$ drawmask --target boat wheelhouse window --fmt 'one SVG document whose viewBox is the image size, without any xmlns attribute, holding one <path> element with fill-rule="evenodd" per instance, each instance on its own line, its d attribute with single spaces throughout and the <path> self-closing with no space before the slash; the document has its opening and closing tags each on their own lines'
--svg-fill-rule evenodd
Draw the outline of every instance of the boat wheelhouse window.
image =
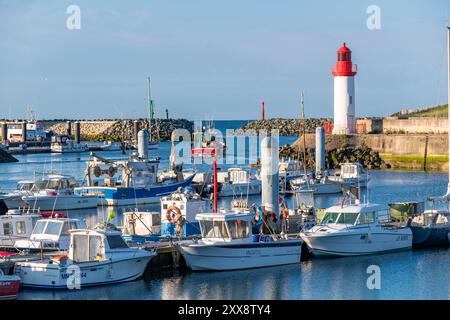
<svg viewBox="0 0 450 320">
<path fill-rule="evenodd" d="M 329 223 L 336 223 L 336 221 L 339 215 L 339 213 L 333 212 L 327 212 L 322 219 L 322 223 L 326 224 Z"/>
<path fill-rule="evenodd" d="M 34 234 L 42 234 L 45 228 L 46 222 L 44 221 L 37 221 L 37 222 L 34 228 L 33 233 Z"/>
<path fill-rule="evenodd" d="M 229 238 L 229 236 L 227 230 L 225 221 L 200 220 L 200 224 L 202 233 L 202 237 L 207 238 Z"/>
<path fill-rule="evenodd" d="M 374 223 L 375 221 L 375 212 L 362 212 L 364 213 L 360 213 L 358 220 L 358 224 L 367 224 Z"/>
<path fill-rule="evenodd" d="M 28 182 L 26 183 L 19 183 L 17 188 L 18 190 L 27 191 L 31 190 L 34 184 L 32 183 L 28 183 Z"/>
<path fill-rule="evenodd" d="M 34 190 L 38 190 L 47 188 L 47 186 L 49 182 L 48 180 L 43 180 L 35 182 L 32 188 Z"/>
<path fill-rule="evenodd" d="M 13 233 L 13 227 L 11 223 L 3 223 L 3 234 L 6 235 L 12 235 Z"/>
<path fill-rule="evenodd" d="M 236 239 L 244 238 L 248 238 L 249 236 L 249 232 L 248 223 L 245 221 L 240 220 L 236 220 L 234 221 L 228 221 L 228 229 L 230 233 L 231 238 Z"/>
<path fill-rule="evenodd" d="M 341 212 L 336 223 L 339 224 L 349 224 L 353 225 L 355 222 L 358 216 L 358 213 L 353 213 L 343 212 L 342 214 Z"/>
<path fill-rule="evenodd" d="M 121 235 L 109 235 L 106 237 L 109 245 L 110 249 L 127 248 L 129 247 L 123 239 Z"/>
<path fill-rule="evenodd" d="M 47 224 L 44 234 L 55 235 L 59 235 L 61 231 L 63 224 L 64 223 L 58 222 L 49 221 Z"/>
<path fill-rule="evenodd" d="M 103 260 L 104 259 L 103 250 L 103 246 L 102 237 L 100 236 L 94 235 L 90 235 L 89 238 L 89 261 Z"/>
<path fill-rule="evenodd" d="M 72 221 L 68 221 L 70 222 L 66 222 L 63 224 L 63 228 L 61 234 L 61 235 L 66 236 L 70 235 L 69 230 L 77 229 L 77 225 L 76 222 Z"/>
<path fill-rule="evenodd" d="M 26 229 L 25 222 L 23 221 L 17 221 L 16 224 L 16 232 L 18 235 L 22 235 L 26 233 Z"/>
<path fill-rule="evenodd" d="M 46 188 L 51 189 L 61 189 L 70 188 L 70 184 L 68 180 L 64 179 L 62 180 L 49 180 L 47 185 Z"/>
</svg>

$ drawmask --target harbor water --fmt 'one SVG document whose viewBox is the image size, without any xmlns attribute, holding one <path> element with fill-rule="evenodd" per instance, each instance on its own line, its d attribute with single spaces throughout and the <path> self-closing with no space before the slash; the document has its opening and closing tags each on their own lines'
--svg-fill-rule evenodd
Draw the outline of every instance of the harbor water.
<svg viewBox="0 0 450 320">
<path fill-rule="evenodd" d="M 228 272 L 194 272 L 183 270 L 172 270 L 156 274 L 145 274 L 144 279 L 127 283 L 73 290 L 40 290 L 22 289 L 19 294 L 18 299 L 200 299 L 396 299 L 450 299 L 450 274 L 447 269 L 450 264 L 450 249 L 440 248 L 438 249 L 424 249 L 379 255 L 356 257 L 324 259 L 315 258 L 293 265 Z M 427 197 L 444 195 L 447 187 L 448 175 L 444 173 L 436 173 L 393 171 L 372 171 L 368 194 L 365 194 L 365 200 L 382 204 L 398 201 L 424 201 Z M 88 153 L 76 154 L 40 154 L 18 155 L 19 162 L 0 165 L 0 191 L 4 192 L 15 187 L 18 180 L 33 178 L 34 174 L 52 171 L 73 175 L 82 183 Z M 99 207 L 95 209 L 68 212 L 69 216 L 85 220 L 87 225 L 93 227 L 97 222 L 105 220 L 111 210 L 115 210 L 117 214 L 112 222 L 121 225 L 121 213 L 132 207 L 118 208 Z M 170 148 L 170 142 L 162 142 L 160 150 L 150 150 L 150 156 L 161 156 L 161 168 L 168 168 Z M 372 266 L 379 268 L 380 288 L 369 289 L 368 280 L 371 274 L 367 269 Z M 318 207 L 323 208 L 341 201 L 341 196 L 316 197 L 315 202 Z M 119 159 L 124 156 L 119 152 L 102 152 L 101 155 L 109 159 Z M 280 137 L 280 145 L 293 142 L 296 137 Z M 139 207 L 141 209 L 160 211 L 159 204 Z M 235 128 L 242 124 L 228 122 L 219 125 Z M 219 200 L 219 206 L 228 206 L 229 200 Z M 252 196 L 248 201 L 258 203 L 260 199 Z M 289 204 L 294 205 L 293 199 L 289 199 Z"/>
</svg>

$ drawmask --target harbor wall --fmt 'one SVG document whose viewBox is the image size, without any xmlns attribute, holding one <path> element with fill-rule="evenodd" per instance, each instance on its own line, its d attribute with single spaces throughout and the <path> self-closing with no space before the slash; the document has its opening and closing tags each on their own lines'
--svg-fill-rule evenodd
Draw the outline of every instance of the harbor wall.
<svg viewBox="0 0 450 320">
<path fill-rule="evenodd" d="M 377 134 L 381 133 L 390 134 L 438 134 L 447 133 L 448 129 L 448 122 L 447 118 L 437 117 L 387 117 L 383 118 L 360 118 L 356 120 L 356 131 L 360 134 Z M 273 118 L 275 119 L 258 120 L 250 122 L 241 128 L 244 130 L 252 129 L 259 130 L 264 130 L 278 129 L 282 136 L 298 135 L 300 131 L 302 123 L 300 119 L 283 119 Z M 324 126 L 325 123 L 333 125 L 333 119 L 327 118 L 309 118 L 305 120 L 305 129 L 306 133 L 313 133 L 317 126 Z"/>
<path fill-rule="evenodd" d="M 407 118 L 391 117 L 387 117 L 383 119 L 383 133 L 420 133 L 433 134 L 448 133 L 448 118 L 428 117 L 415 117 Z"/>
<path fill-rule="evenodd" d="M 149 130 L 149 124 L 148 119 L 122 119 L 120 120 L 80 120 L 81 136 L 81 140 L 86 141 L 122 141 L 134 139 L 134 122 L 137 121 L 139 128 Z M 154 134 L 158 130 L 161 141 L 170 140 L 172 131 L 176 129 L 186 129 L 192 132 L 193 127 L 193 123 L 185 119 L 156 119 L 152 126 Z M 67 121 L 45 121 L 46 126 L 46 130 L 51 130 L 59 134 L 67 133 Z M 76 120 L 71 121 L 72 133 L 76 132 L 75 131 Z"/>
<path fill-rule="evenodd" d="M 448 171 L 448 138 L 447 134 L 436 134 L 432 135 L 414 134 L 359 134 L 357 135 L 326 135 L 326 151 L 329 152 L 333 150 L 342 150 L 350 147 L 355 149 L 365 148 L 369 148 L 371 152 L 379 154 L 382 160 L 392 168 L 397 169 L 429 170 L 444 171 Z M 315 149 L 315 134 L 306 134 L 306 149 Z M 293 145 L 294 150 L 298 150 L 299 146 L 301 149 L 303 144 L 303 139 L 298 139 Z"/>
</svg>

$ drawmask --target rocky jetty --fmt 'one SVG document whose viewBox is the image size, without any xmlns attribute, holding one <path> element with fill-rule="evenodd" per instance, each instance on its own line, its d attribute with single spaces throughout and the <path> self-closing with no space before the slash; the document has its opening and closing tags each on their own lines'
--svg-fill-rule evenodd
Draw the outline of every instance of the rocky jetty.
<svg viewBox="0 0 450 320">
<path fill-rule="evenodd" d="M 298 136 L 301 131 L 301 120 L 297 119 L 287 119 L 273 118 L 275 119 L 260 120 L 252 121 L 240 128 L 242 130 L 266 130 L 279 129 L 279 136 Z M 332 123 L 332 119 L 322 118 L 309 118 L 305 120 L 305 133 L 314 133 L 317 126 L 324 126 L 324 123 Z"/>
<path fill-rule="evenodd" d="M 0 163 L 17 162 L 18 162 L 18 160 L 7 152 L 0 147 Z"/>
<path fill-rule="evenodd" d="M 339 146 L 335 139 L 327 139 L 326 144 L 326 165 L 327 169 L 333 169 L 338 168 L 340 163 L 347 162 L 357 162 L 361 164 L 366 168 L 371 169 L 386 169 L 390 168 L 390 164 L 387 164 L 380 156 L 379 152 L 374 151 L 369 147 L 363 144 L 359 145 L 352 145 L 341 141 L 345 141 L 345 137 L 338 137 L 341 143 Z M 301 138 L 292 145 L 288 144 L 280 147 L 280 157 L 304 160 L 303 159 L 303 140 Z M 312 142 L 314 135 L 309 135 L 306 139 L 306 161 L 309 168 L 315 168 L 315 147 Z"/>
<path fill-rule="evenodd" d="M 114 120 L 106 119 L 102 120 L 80 121 L 81 136 L 81 140 L 86 141 L 122 141 L 134 139 L 134 120 L 132 119 Z M 185 129 L 192 132 L 193 128 L 193 123 L 185 119 L 156 119 L 156 123 L 152 123 L 153 127 L 152 130 L 155 134 L 158 130 L 161 141 L 170 140 L 171 134 L 175 129 Z M 67 122 L 63 121 L 55 123 L 54 121 L 47 126 L 46 130 L 52 130 L 58 134 L 67 133 Z M 137 119 L 140 129 L 149 129 L 149 123 L 148 119 Z M 75 120 L 72 120 L 72 135 L 75 131 Z"/>
</svg>

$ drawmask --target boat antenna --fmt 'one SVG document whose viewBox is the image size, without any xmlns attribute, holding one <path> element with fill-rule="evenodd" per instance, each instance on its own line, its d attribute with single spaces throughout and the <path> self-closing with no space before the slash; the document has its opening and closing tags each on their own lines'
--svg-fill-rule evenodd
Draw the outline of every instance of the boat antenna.
<svg viewBox="0 0 450 320">
<path fill-rule="evenodd" d="M 152 122 L 154 115 L 154 107 L 151 95 L 151 81 L 149 76 L 148 79 L 148 95 L 149 113 L 149 141 L 152 141 Z"/>
<path fill-rule="evenodd" d="M 366 172 L 366 194 L 367 204 L 371 203 L 370 202 L 369 193 L 370 188 L 369 187 L 369 174 L 367 170 Z"/>
<path fill-rule="evenodd" d="M 303 166 L 305 179 L 309 190 L 310 187 L 309 184 L 309 179 L 307 178 L 307 174 L 306 145 L 306 134 L 305 121 L 304 102 L 304 94 L 302 90 L 301 92 L 301 106 L 300 104 L 301 112 L 301 135 L 300 135 L 303 139 Z"/>
</svg>

